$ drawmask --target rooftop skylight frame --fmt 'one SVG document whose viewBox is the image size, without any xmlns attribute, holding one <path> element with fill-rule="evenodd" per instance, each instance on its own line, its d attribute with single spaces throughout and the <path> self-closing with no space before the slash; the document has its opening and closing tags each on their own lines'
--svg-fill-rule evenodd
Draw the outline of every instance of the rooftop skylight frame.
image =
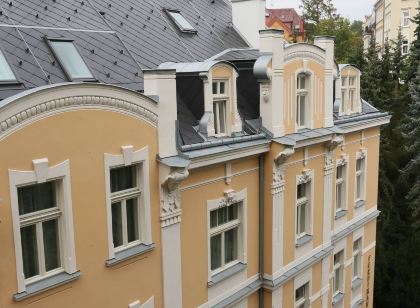
<svg viewBox="0 0 420 308">
<path fill-rule="evenodd" d="M 67 38 L 44 37 L 55 58 L 58 62 L 60 66 L 63 70 L 67 78 L 71 81 L 97 81 L 92 71 L 86 61 L 84 60 L 82 55 L 77 45 L 73 39 Z M 91 76 L 78 77 L 74 77 L 67 67 L 63 60 L 61 56 L 54 47 L 54 42 L 66 42 L 71 43 L 74 47 L 83 64 L 86 68 L 90 75 Z"/>
<path fill-rule="evenodd" d="M 182 33 L 192 34 L 196 34 L 198 32 L 197 31 L 189 20 L 186 19 L 179 9 L 175 9 L 167 8 L 165 10 L 170 19 L 171 19 Z"/>
<path fill-rule="evenodd" d="M 1 60 L 4 60 L 4 64 L 8 67 L 6 67 L 9 71 L 10 76 L 14 78 L 12 79 L 0 79 L 0 85 L 16 84 L 20 84 L 21 82 L 18 80 L 17 75 L 14 68 L 11 64 L 2 46 L 0 46 L 0 63 L 1 65 Z"/>
</svg>

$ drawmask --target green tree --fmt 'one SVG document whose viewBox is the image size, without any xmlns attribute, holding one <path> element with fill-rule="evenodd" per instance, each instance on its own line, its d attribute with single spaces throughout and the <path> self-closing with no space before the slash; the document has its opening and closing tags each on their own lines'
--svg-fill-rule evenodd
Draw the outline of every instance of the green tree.
<svg viewBox="0 0 420 308">
<path fill-rule="evenodd" d="M 312 22 L 316 25 L 323 19 L 335 18 L 337 10 L 332 3 L 332 0 L 302 0 L 302 4 L 300 6 L 301 11 L 302 9 L 304 20 L 308 22 Z"/>
</svg>

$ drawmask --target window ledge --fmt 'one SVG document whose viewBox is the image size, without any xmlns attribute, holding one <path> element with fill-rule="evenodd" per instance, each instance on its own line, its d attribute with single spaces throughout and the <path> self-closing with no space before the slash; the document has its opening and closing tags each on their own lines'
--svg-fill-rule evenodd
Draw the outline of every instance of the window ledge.
<svg viewBox="0 0 420 308">
<path fill-rule="evenodd" d="M 295 243 L 296 248 L 300 247 L 309 242 L 312 240 L 313 236 L 308 234 L 304 234 L 306 235 L 301 236 L 296 239 L 296 245 Z"/>
<path fill-rule="evenodd" d="M 226 279 L 243 270 L 247 268 L 247 264 L 242 263 L 240 262 L 216 274 L 211 276 L 211 280 L 208 282 L 208 286 L 210 287 Z"/>
<path fill-rule="evenodd" d="M 335 216 L 335 220 L 336 220 L 343 217 L 347 215 L 347 210 L 339 209 L 341 210 L 336 211 Z"/>
<path fill-rule="evenodd" d="M 81 275 L 80 271 L 70 274 L 63 272 L 46 278 L 30 284 L 26 285 L 26 291 L 20 293 L 14 294 L 14 301 L 21 301 L 28 298 L 56 287 L 66 284 L 79 278 Z"/>
<path fill-rule="evenodd" d="M 355 207 L 356 209 L 361 207 L 365 206 L 365 200 L 358 200 L 357 202 L 356 200 Z"/>
<path fill-rule="evenodd" d="M 118 252 L 115 253 L 115 257 L 106 261 L 106 265 L 107 267 L 111 267 L 117 264 L 137 256 L 148 252 L 154 249 L 156 245 L 153 243 L 149 245 L 141 244 L 128 248 L 122 251 Z"/>
<path fill-rule="evenodd" d="M 342 300 L 343 302 L 344 297 L 344 293 L 340 292 L 339 292 L 335 294 L 333 298 L 332 304 L 335 305 L 341 302 Z"/>
<path fill-rule="evenodd" d="M 355 277 L 352 281 L 351 288 L 354 289 L 355 289 L 361 286 L 362 282 L 362 279 L 358 277 Z"/>
</svg>

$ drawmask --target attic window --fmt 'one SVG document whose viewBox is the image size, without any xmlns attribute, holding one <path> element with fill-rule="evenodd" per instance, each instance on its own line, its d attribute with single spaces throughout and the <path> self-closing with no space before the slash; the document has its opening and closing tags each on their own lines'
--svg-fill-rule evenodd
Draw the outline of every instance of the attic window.
<svg viewBox="0 0 420 308">
<path fill-rule="evenodd" d="M 7 83 L 16 81 L 16 78 L 6 58 L 1 49 L 0 50 L 0 82 Z"/>
<path fill-rule="evenodd" d="M 167 13 L 172 20 L 182 32 L 187 33 L 197 33 L 197 32 L 190 22 L 183 16 L 179 10 L 167 9 Z"/>
<path fill-rule="evenodd" d="M 92 73 L 81 56 L 73 42 L 70 40 L 52 39 L 48 41 L 50 46 L 55 56 L 64 70 L 67 76 L 70 80 L 75 81 L 79 80 L 82 81 L 95 80 L 95 79 Z"/>
</svg>

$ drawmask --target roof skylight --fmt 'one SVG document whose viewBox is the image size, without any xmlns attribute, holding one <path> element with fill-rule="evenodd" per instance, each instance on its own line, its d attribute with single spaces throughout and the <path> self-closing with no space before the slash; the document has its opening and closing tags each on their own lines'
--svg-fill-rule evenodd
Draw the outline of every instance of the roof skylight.
<svg viewBox="0 0 420 308">
<path fill-rule="evenodd" d="M 3 53 L 1 49 L 0 50 L 0 82 L 5 82 L 16 81 L 16 78 L 12 70 Z"/>
<path fill-rule="evenodd" d="M 50 45 L 55 55 L 68 76 L 72 80 L 94 80 L 94 77 L 72 41 L 60 40 L 49 40 Z"/>
<path fill-rule="evenodd" d="M 197 32 L 190 22 L 183 16 L 179 10 L 175 10 L 169 9 L 167 11 L 168 14 L 174 22 L 182 32 L 195 33 Z"/>
</svg>

